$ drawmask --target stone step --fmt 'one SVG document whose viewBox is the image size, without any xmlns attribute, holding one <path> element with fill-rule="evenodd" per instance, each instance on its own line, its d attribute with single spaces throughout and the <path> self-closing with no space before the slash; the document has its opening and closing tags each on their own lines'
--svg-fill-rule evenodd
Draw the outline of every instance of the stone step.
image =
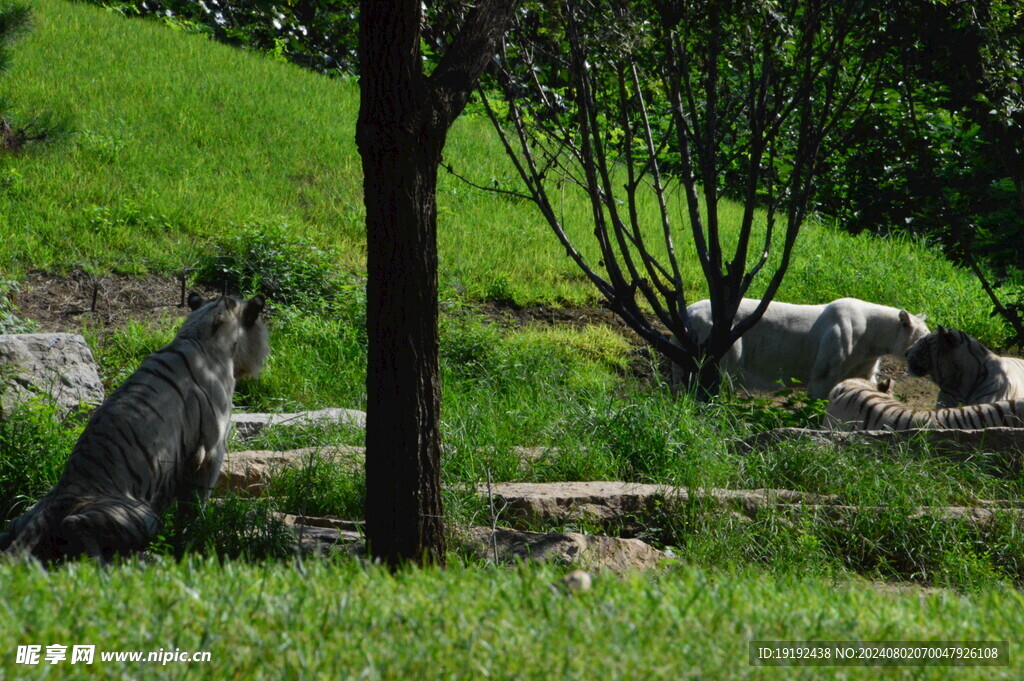
<svg viewBox="0 0 1024 681">
<path fill-rule="evenodd" d="M 607 570 L 618 573 L 654 568 L 667 558 L 666 554 L 637 539 L 626 539 L 569 532 L 546 533 L 474 526 L 457 531 L 458 541 L 464 549 L 481 559 L 506 564 L 522 561 L 553 562 L 559 565 L 573 566 L 600 571 Z M 364 550 L 364 526 L 362 522 L 329 517 L 312 517 L 278 514 L 279 518 L 294 531 L 299 548 L 307 555 L 361 555 Z"/>
<path fill-rule="evenodd" d="M 751 519 L 762 509 L 805 513 L 835 521 L 846 521 L 858 514 L 869 513 L 881 514 L 892 510 L 883 506 L 855 506 L 843 503 L 837 495 L 822 495 L 779 489 L 734 490 L 722 489 L 691 489 L 661 485 L 603 481 L 587 482 L 529 483 L 497 483 L 490 486 L 490 494 L 496 508 L 501 509 L 501 521 L 520 527 L 541 523 L 587 522 L 627 528 L 637 524 L 642 515 L 658 511 L 662 499 L 684 504 L 691 500 L 710 501 L 740 519 Z M 919 507 L 909 510 L 909 517 L 928 517 L 941 521 L 962 521 L 983 526 L 997 518 L 1009 516 L 1020 522 L 1024 516 L 1024 511 L 1017 505 L 998 506 L 981 500 L 977 506 Z M 486 497 L 489 488 L 484 484 L 478 486 L 478 493 Z"/>
<path fill-rule="evenodd" d="M 574 532 L 545 533 L 503 528 L 490 528 L 475 526 L 459 534 L 465 547 L 479 558 L 504 564 L 522 561 L 553 562 L 557 564 L 597 570 L 609 570 L 617 573 L 654 568 L 667 559 L 667 555 L 639 539 L 629 538 L 624 539 L 599 535 L 587 535 Z"/>
<path fill-rule="evenodd" d="M 357 428 L 365 428 L 366 414 L 362 411 L 352 409 L 332 408 L 326 408 L 318 410 L 289 413 L 252 413 L 236 412 L 232 414 L 231 419 L 237 436 L 242 439 L 252 438 L 271 426 L 290 426 L 323 424 L 328 425 L 339 424 L 351 426 Z"/>
<path fill-rule="evenodd" d="M 761 450 L 778 443 L 799 440 L 810 440 L 817 443 L 842 447 L 870 445 L 876 448 L 894 449 L 910 442 L 927 442 L 934 454 L 947 459 L 960 462 L 973 461 L 982 461 L 1010 477 L 1015 477 L 1021 473 L 1024 459 L 1024 428 L 995 427 L 983 429 L 915 429 L 900 431 L 862 431 L 846 432 L 797 428 L 781 428 L 759 433 L 743 441 L 741 451 L 748 453 Z"/>
<path fill-rule="evenodd" d="M 283 469 L 307 466 L 314 460 L 340 464 L 349 467 L 354 471 L 364 470 L 364 448 L 357 446 L 342 446 L 303 448 L 285 451 L 253 450 L 234 452 L 228 452 L 222 465 L 219 479 L 215 488 L 215 494 L 222 494 L 227 491 L 246 492 L 254 496 L 260 496 L 273 476 Z"/>
<path fill-rule="evenodd" d="M 586 481 L 581 482 L 531 483 L 496 483 L 489 487 L 496 507 L 505 509 L 514 518 L 517 525 L 536 521 L 567 520 L 613 521 L 653 511 L 663 497 L 684 503 L 691 498 L 712 499 L 720 505 L 730 507 L 752 516 L 760 509 L 785 505 L 813 504 L 817 505 L 837 503 L 835 495 L 821 495 L 778 489 L 733 490 L 723 489 L 690 490 L 671 486 L 613 481 Z M 488 485 L 480 484 L 477 493 L 487 496 Z"/>
</svg>

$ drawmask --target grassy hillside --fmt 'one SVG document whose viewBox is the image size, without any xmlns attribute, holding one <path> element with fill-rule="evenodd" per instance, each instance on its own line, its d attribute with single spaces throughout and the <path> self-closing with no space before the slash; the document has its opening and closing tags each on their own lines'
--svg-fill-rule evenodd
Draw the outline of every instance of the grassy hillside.
<svg viewBox="0 0 1024 681">
<path fill-rule="evenodd" d="M 75 133 L 66 145 L 5 160 L 0 171 L 4 191 L 0 199 L 0 266 L 11 276 L 30 268 L 138 271 L 173 271 L 192 265 L 214 236 L 235 233 L 246 224 L 286 224 L 289 230 L 339 247 L 342 268 L 359 269 L 363 264 L 360 164 L 353 142 L 358 93 L 354 83 L 323 78 L 293 66 L 186 35 L 153 21 L 129 20 L 97 8 L 54 0 L 36 2 L 36 29 L 17 47 L 15 65 L 3 86 L 20 112 L 51 111 L 72 116 Z M 531 205 L 477 190 L 442 172 L 439 200 L 442 285 L 472 300 L 490 298 L 525 303 L 579 303 L 596 297 Z M 848 237 L 826 225 L 808 224 L 779 299 L 795 302 L 821 302 L 848 295 L 927 313 L 932 320 L 996 341 L 1003 335 L 998 322 L 987 317 L 990 306 L 973 279 L 914 242 Z M 486 121 L 466 116 L 451 134 L 445 161 L 478 183 L 514 186 L 513 172 Z M 570 192 L 563 207 L 567 222 L 590 254 L 589 204 Z M 684 278 L 691 300 L 705 296 L 699 268 L 691 254 L 684 258 Z M 673 204 L 679 216 L 679 249 L 687 245 L 685 211 Z M 723 206 L 726 228 L 738 220 L 736 206 Z M 657 230 L 653 200 L 640 207 Z"/>
</svg>

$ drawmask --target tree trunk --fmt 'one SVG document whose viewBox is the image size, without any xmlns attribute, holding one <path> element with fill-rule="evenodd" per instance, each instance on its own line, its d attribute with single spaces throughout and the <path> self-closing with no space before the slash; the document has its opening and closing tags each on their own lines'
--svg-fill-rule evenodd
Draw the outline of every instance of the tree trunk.
<svg viewBox="0 0 1024 681">
<path fill-rule="evenodd" d="M 442 139 L 438 143 L 423 126 L 416 130 L 415 117 L 425 106 L 426 93 L 419 65 L 419 4 L 408 0 L 403 11 L 396 11 L 389 2 L 363 2 L 361 37 L 361 104 L 357 126 L 357 141 L 362 160 L 367 232 L 367 323 L 368 339 L 366 459 L 367 498 L 366 502 L 367 536 L 370 553 L 393 567 L 403 562 L 443 562 L 445 549 L 440 478 L 437 258 L 435 187 Z"/>
<path fill-rule="evenodd" d="M 367 331 L 369 340 L 367 382 L 367 533 L 372 554 L 390 561 L 443 561 L 444 549 L 440 476 L 438 333 L 436 219 L 435 200 L 436 164 L 424 164 L 422 158 L 396 150 L 384 153 L 363 155 L 368 237 Z"/>
<path fill-rule="evenodd" d="M 443 564 L 445 558 L 439 422 L 440 400 L 438 341 L 436 202 L 437 173 L 448 129 L 460 113 L 511 18 L 515 0 L 481 0 L 469 14 L 429 79 L 422 72 L 420 46 L 421 6 L 418 0 L 362 0 L 360 7 L 360 106 L 356 135 L 363 168 L 367 234 L 367 321 L 368 341 L 366 455 L 366 535 L 370 555 L 394 567 L 406 562 Z"/>
</svg>

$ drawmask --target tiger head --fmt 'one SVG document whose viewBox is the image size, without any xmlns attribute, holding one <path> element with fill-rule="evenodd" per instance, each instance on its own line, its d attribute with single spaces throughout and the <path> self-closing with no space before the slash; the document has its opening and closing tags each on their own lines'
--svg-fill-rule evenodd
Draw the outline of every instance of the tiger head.
<svg viewBox="0 0 1024 681">
<path fill-rule="evenodd" d="M 179 333 L 179 337 L 190 337 L 212 348 L 216 348 L 232 358 L 233 372 L 235 378 L 258 375 L 269 353 L 267 326 L 261 316 L 266 301 L 262 295 L 256 295 L 247 301 L 225 296 L 206 303 L 197 293 L 191 293 L 188 298 L 188 305 L 192 311 Z"/>
<path fill-rule="evenodd" d="M 927 376 L 944 391 L 962 392 L 962 384 L 968 381 L 977 374 L 977 368 L 993 353 L 980 342 L 964 332 L 939 326 L 936 330 L 917 341 L 906 353 L 908 372 L 915 376 Z M 940 406 L 952 406 L 944 404 Z"/>
<path fill-rule="evenodd" d="M 899 322 L 899 329 L 890 352 L 897 355 L 904 353 L 918 341 L 930 332 L 926 324 L 924 315 L 914 315 L 902 309 L 898 312 Z"/>
</svg>

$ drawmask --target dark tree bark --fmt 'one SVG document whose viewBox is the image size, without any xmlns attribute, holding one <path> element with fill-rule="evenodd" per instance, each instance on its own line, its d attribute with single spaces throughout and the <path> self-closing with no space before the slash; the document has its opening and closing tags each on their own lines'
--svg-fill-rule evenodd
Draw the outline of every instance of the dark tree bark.
<svg viewBox="0 0 1024 681">
<path fill-rule="evenodd" d="M 457 118 L 510 21 L 515 0 L 478 1 L 431 76 L 423 75 L 420 49 L 421 7 L 419 0 L 362 0 L 360 7 L 360 106 L 356 135 L 363 166 L 367 232 L 367 324 L 368 328 L 366 500 L 367 540 L 371 555 L 394 567 L 404 562 L 444 562 L 445 544 L 440 477 L 440 464 L 436 208 L 437 172 L 448 129 Z"/>
</svg>

